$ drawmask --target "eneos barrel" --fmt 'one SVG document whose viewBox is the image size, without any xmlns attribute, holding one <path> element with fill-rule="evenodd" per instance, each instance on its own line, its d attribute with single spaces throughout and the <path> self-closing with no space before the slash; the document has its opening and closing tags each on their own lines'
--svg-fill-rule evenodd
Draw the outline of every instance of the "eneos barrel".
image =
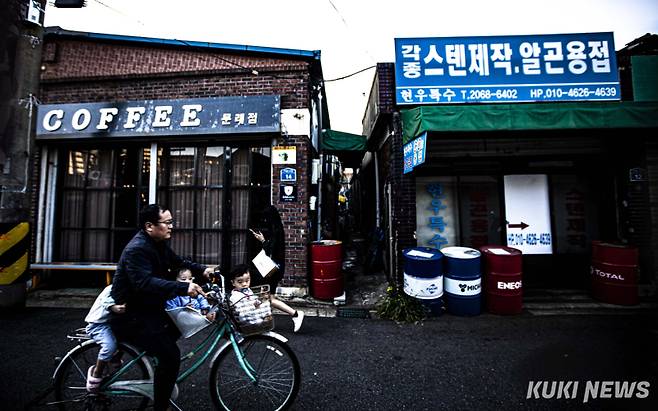
<svg viewBox="0 0 658 411">
<path fill-rule="evenodd" d="M 312 296 L 319 299 L 332 299 L 339 296 L 343 293 L 344 285 L 342 271 L 342 242 L 334 240 L 324 240 L 311 243 L 312 276 Z"/>
<path fill-rule="evenodd" d="M 443 310 L 443 254 L 437 249 L 426 247 L 416 247 L 403 250 L 404 262 L 404 284 L 403 289 L 406 294 L 418 299 L 432 315 L 440 315 Z"/>
<path fill-rule="evenodd" d="M 603 302 L 621 305 L 635 305 L 639 302 L 637 281 L 638 273 L 638 250 L 634 247 L 614 244 L 597 241 L 593 241 L 592 246 L 591 283 L 591 291 L 594 298 Z"/>
<path fill-rule="evenodd" d="M 522 302 L 523 298 L 522 285 L 522 252 L 514 248 L 503 246 L 490 245 L 481 247 L 480 250 L 483 256 L 483 275 L 485 279 L 485 293 L 484 297 L 486 310 L 495 314 L 519 314 L 522 310 Z"/>
<path fill-rule="evenodd" d="M 446 247 L 440 250 L 445 255 L 444 270 L 444 299 L 446 306 L 448 312 L 457 315 L 469 316 L 481 314 L 481 253 L 477 250 L 465 247 Z"/>
</svg>

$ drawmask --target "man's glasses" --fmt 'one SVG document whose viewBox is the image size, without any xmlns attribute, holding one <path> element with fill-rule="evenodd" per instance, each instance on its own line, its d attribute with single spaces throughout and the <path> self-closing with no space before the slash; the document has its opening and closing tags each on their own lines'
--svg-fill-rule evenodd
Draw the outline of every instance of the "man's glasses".
<svg viewBox="0 0 658 411">
<path fill-rule="evenodd" d="M 172 218 L 172 220 L 160 221 L 156 222 L 159 224 L 163 224 L 168 226 L 172 226 L 176 223 L 175 222 Z"/>
</svg>

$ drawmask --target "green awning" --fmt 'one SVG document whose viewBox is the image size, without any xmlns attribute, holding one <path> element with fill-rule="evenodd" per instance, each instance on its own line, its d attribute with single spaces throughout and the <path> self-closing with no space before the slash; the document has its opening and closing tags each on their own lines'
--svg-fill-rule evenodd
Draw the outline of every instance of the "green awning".
<svg viewBox="0 0 658 411">
<path fill-rule="evenodd" d="M 366 143 L 366 138 L 365 136 L 342 132 L 329 129 L 322 130 L 322 140 L 321 147 L 324 152 L 338 151 L 365 151 Z"/>
<path fill-rule="evenodd" d="M 444 105 L 422 106 L 401 110 L 401 117 L 403 128 L 403 140 L 405 144 L 423 132 L 466 132 L 508 130 L 590 129 L 631 128 L 658 128 L 658 102 L 575 102 L 569 103 L 490 104 L 484 105 Z"/>
<path fill-rule="evenodd" d="M 329 129 L 322 130 L 322 137 L 321 148 L 324 153 L 336 155 L 345 167 L 349 167 L 356 168 L 360 167 L 361 161 L 366 150 L 366 138 L 365 136 L 342 132 Z"/>
</svg>

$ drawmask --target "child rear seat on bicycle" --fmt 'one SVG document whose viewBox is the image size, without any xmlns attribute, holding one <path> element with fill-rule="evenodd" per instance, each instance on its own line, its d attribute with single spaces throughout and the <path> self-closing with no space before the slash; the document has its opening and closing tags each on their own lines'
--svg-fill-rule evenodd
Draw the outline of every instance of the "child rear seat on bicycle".
<svg viewBox="0 0 658 411">
<path fill-rule="evenodd" d="M 118 354 L 117 342 L 108 322 L 110 315 L 110 311 L 119 314 L 125 313 L 126 304 L 117 304 L 110 295 L 111 289 L 111 284 L 103 290 L 96 299 L 85 319 L 88 324 L 86 328 L 87 333 L 100 347 L 96 364 L 91 366 L 88 370 L 87 375 L 86 389 L 90 392 L 98 392 L 101 383 L 103 378 L 103 374 L 106 369 L 111 373 L 117 370 L 121 365 L 121 358 L 115 354 Z"/>
</svg>

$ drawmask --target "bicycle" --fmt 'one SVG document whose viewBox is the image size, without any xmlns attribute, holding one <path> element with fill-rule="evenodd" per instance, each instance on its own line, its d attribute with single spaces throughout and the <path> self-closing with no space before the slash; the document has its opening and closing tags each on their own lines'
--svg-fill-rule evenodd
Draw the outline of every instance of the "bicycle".
<svg viewBox="0 0 658 411">
<path fill-rule="evenodd" d="M 210 369 L 209 384 L 212 401 L 216 409 L 284 410 L 292 404 L 299 389 L 301 373 L 298 360 L 289 346 L 285 337 L 272 331 L 271 312 L 269 324 L 265 323 L 263 327 L 245 327 L 235 316 L 227 294 L 216 284 L 212 284 L 208 295 L 217 317 L 211 324 L 212 330 L 195 348 L 181 358 L 181 368 L 170 404 L 179 409 L 174 401 L 180 384 L 210 358 Z M 98 393 L 93 394 L 86 391 L 86 381 L 87 369 L 96 362 L 99 346 L 85 334 L 79 332 L 67 337 L 78 342 L 77 346 L 69 351 L 58 364 L 53 375 L 55 398 L 49 405 L 57 405 L 61 410 L 88 409 L 145 409 L 153 398 L 153 360 L 142 351 L 126 343 L 118 343 L 122 365 L 105 377 Z M 187 369 L 183 367 L 185 361 L 194 357 L 199 353 L 203 353 Z M 220 346 L 221 339 L 227 340 Z"/>
</svg>

